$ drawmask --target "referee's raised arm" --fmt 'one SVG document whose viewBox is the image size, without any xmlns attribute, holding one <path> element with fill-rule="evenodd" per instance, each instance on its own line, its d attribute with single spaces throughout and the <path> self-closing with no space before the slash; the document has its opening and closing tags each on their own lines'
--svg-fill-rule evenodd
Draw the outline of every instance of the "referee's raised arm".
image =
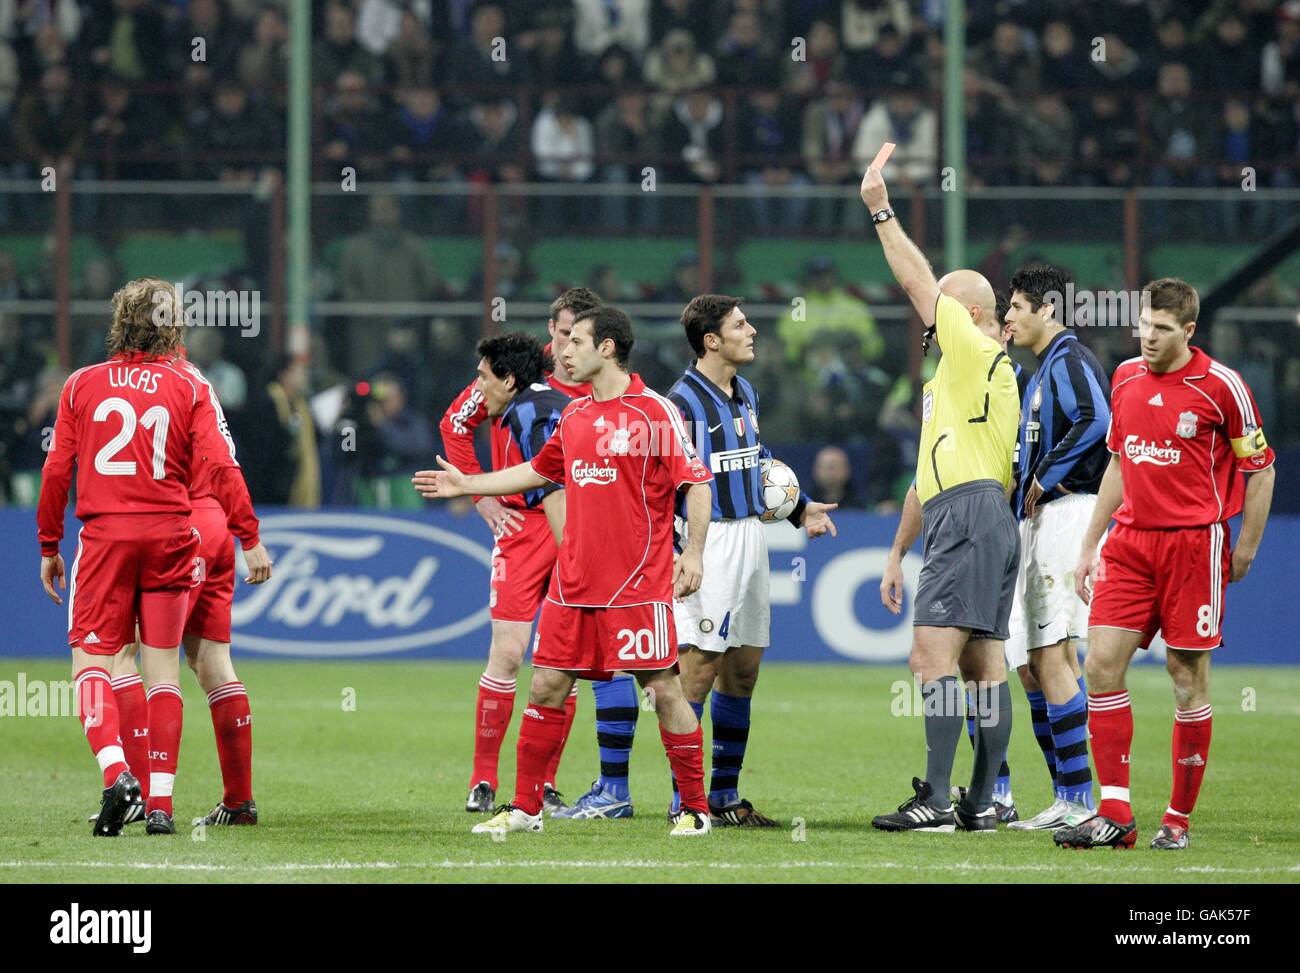
<svg viewBox="0 0 1300 973">
<path fill-rule="evenodd" d="M 940 292 L 939 286 L 929 262 L 906 234 L 890 206 L 887 189 L 880 171 L 873 167 L 867 169 L 860 186 L 860 196 L 869 210 L 891 271 L 910 299 L 924 323 L 933 325 L 936 305 Z"/>
</svg>

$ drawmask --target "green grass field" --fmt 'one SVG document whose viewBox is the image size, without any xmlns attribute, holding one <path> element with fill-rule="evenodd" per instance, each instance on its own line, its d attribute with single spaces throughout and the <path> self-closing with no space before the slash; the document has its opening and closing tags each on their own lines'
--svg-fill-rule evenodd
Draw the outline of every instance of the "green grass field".
<svg viewBox="0 0 1300 973">
<path fill-rule="evenodd" d="M 670 788 L 653 713 L 642 712 L 631 766 L 636 818 L 628 821 L 550 822 L 542 835 L 516 835 L 501 843 L 468 831 L 477 819 L 462 811 L 469 770 L 473 698 L 480 665 L 455 663 L 288 663 L 244 660 L 239 671 L 250 691 L 255 721 L 255 786 L 261 825 L 149 838 L 134 824 L 118 840 L 93 839 L 84 817 L 97 806 L 98 776 L 74 718 L 7 717 L 0 720 L 5 786 L 0 819 L 0 881 L 9 882 L 778 882 L 1300 882 L 1300 781 L 1294 747 L 1300 696 L 1300 668 L 1223 668 L 1215 671 L 1213 751 L 1188 853 L 1159 854 L 1146 847 L 1168 797 L 1172 700 L 1163 668 L 1143 668 L 1129 679 L 1136 713 L 1132 787 L 1140 831 L 1137 851 L 1062 852 L 1045 833 L 894 835 L 872 831 L 869 818 L 908 797 L 910 777 L 924 769 L 921 721 L 891 715 L 892 685 L 906 673 L 899 667 L 770 664 L 760 679 L 741 791 L 785 827 L 769 831 L 721 829 L 702 841 L 670 840 L 664 814 Z M 204 696 L 185 672 L 186 724 L 176 799 L 178 825 L 210 809 L 222 791 Z M 1030 729 L 1022 692 L 1015 686 L 1016 721 L 1010 758 L 1016 799 L 1023 813 L 1034 814 L 1049 801 L 1049 781 Z M 570 800 L 585 791 L 597 768 L 591 692 L 585 686 L 558 783 Z M 0 661 L 0 680 L 68 679 L 62 663 Z M 517 706 L 501 765 L 503 800 L 512 788 Z M 969 773 L 969 749 L 963 741 L 955 778 Z M 355 710 L 343 707 L 354 691 Z"/>
</svg>

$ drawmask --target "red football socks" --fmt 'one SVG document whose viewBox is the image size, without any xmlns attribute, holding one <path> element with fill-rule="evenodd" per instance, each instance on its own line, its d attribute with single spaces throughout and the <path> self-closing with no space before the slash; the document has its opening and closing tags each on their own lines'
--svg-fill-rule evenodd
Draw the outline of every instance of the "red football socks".
<svg viewBox="0 0 1300 973">
<path fill-rule="evenodd" d="M 557 779 L 559 764 L 576 714 L 577 685 L 575 684 L 565 702 L 564 707 L 566 718 L 563 737 L 551 763 L 547 768 L 546 781 L 554 786 Z"/>
<path fill-rule="evenodd" d="M 113 692 L 119 715 L 119 730 L 127 763 L 140 783 L 142 797 L 147 800 L 149 794 L 148 717 L 147 701 L 141 677 L 137 672 L 111 679 Z"/>
<path fill-rule="evenodd" d="M 220 685 L 207 695 L 215 736 L 223 783 L 223 803 L 227 808 L 236 809 L 252 798 L 251 777 L 252 723 L 248 697 L 243 683 L 236 681 Z"/>
<path fill-rule="evenodd" d="M 1161 823 L 1180 826 L 1185 829 L 1189 826 L 1189 818 L 1194 809 L 1207 765 L 1212 731 L 1212 706 L 1207 704 L 1191 710 L 1176 709 L 1172 740 L 1172 789 L 1170 802 Z"/>
<path fill-rule="evenodd" d="M 516 681 L 496 679 L 484 673 L 480 679 L 475 715 L 475 734 L 473 768 L 469 786 L 472 790 L 480 781 L 487 781 L 495 792 L 498 787 L 498 765 L 500 748 L 511 718 L 516 692 Z"/>
<path fill-rule="evenodd" d="M 74 682 L 78 718 L 83 727 L 86 738 L 103 774 L 104 788 L 110 787 L 119 775 L 128 768 L 119 732 L 119 715 L 108 672 L 102 667 L 90 666 L 77 673 Z"/>
<path fill-rule="evenodd" d="M 162 683 L 149 688 L 146 694 L 148 702 L 150 796 L 146 803 L 146 813 L 161 810 L 171 816 L 173 812 L 172 796 L 177 765 L 183 720 L 183 699 L 178 685 Z"/>
<path fill-rule="evenodd" d="M 700 725 L 689 733 L 677 734 L 669 732 L 660 724 L 660 733 L 672 772 L 676 779 L 681 807 L 708 814 L 708 803 L 704 788 L 703 749 L 703 734 Z"/>
<path fill-rule="evenodd" d="M 1093 756 L 1101 792 L 1101 802 L 1098 809 L 1100 815 L 1122 824 L 1133 821 L 1129 790 L 1130 776 L 1129 763 L 1133 730 L 1133 719 L 1129 695 L 1125 689 L 1117 692 L 1089 694 L 1088 728 L 1091 738 Z"/>
<path fill-rule="evenodd" d="M 517 753 L 517 785 L 513 804 L 530 815 L 535 815 L 541 812 L 546 771 L 562 746 L 567 729 L 566 713 L 563 707 L 546 707 L 530 703 L 525 710 L 521 722 Z"/>
</svg>

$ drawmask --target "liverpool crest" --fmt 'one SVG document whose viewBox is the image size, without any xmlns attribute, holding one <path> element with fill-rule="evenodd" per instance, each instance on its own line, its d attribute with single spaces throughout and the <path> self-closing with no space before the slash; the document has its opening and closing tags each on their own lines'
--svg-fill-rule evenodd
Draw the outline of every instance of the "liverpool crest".
<svg viewBox="0 0 1300 973">
<path fill-rule="evenodd" d="M 1197 432 L 1197 423 L 1198 419 L 1197 414 L 1191 411 L 1187 411 L 1179 414 L 1178 424 L 1176 428 L 1177 435 L 1184 438 L 1193 438 Z"/>
</svg>

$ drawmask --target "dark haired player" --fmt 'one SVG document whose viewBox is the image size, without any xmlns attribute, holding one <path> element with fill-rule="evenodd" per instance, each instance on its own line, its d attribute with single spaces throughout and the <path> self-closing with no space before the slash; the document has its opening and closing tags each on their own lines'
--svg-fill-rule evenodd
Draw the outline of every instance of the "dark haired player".
<svg viewBox="0 0 1300 973">
<path fill-rule="evenodd" d="M 555 433 L 531 462 L 488 474 L 466 476 L 439 456 L 442 471 L 420 471 L 412 480 L 425 497 L 452 497 L 468 494 L 499 495 L 543 488 L 549 482 L 565 485 L 566 518 L 559 557 L 541 613 L 533 658 L 533 677 L 517 750 L 517 783 L 514 798 L 491 820 L 473 828 L 478 833 L 540 832 L 545 771 L 564 739 L 563 703 L 577 678 L 603 679 L 616 670 L 633 671 L 657 710 L 664 747 L 681 789 L 683 811 L 670 834 L 685 837 L 708 834 L 711 826 L 703 783 L 701 726 L 684 697 L 676 671 L 677 649 L 671 601 L 699 588 L 711 500 L 710 473 L 694 453 L 676 408 L 627 369 L 634 336 L 629 318 L 619 309 L 606 306 L 578 315 L 564 358 L 571 377 L 592 384 L 592 395 L 572 401 L 564 411 Z M 681 557 L 673 559 L 673 500 L 685 488 L 690 537 Z"/>
<path fill-rule="evenodd" d="M 1220 648 L 1227 583 L 1242 580 L 1250 569 L 1267 522 L 1274 482 L 1274 452 L 1266 442 L 1253 396 L 1239 374 L 1188 344 L 1196 329 L 1200 301 L 1194 287 L 1177 278 L 1163 278 L 1145 285 L 1140 320 L 1141 356 L 1123 362 L 1113 374 L 1108 448 L 1112 453 L 1078 557 L 1075 589 L 1090 606 L 1090 643 L 1085 665 L 1088 684 L 1088 728 L 1102 799 L 1096 816 L 1054 835 L 1055 843 L 1068 848 L 1133 847 L 1138 837 L 1129 792 L 1129 761 L 1134 724 L 1124 677 L 1133 655 L 1161 631 L 1168 646 L 1167 661 L 1175 698 L 1171 799 L 1150 847 L 1163 850 L 1187 849 L 1190 820 L 1208 762 L 1212 721 L 1209 691 L 1211 651 Z M 1233 548 L 1228 520 L 1242 512 L 1241 535 Z M 1113 514 L 1116 525 L 1096 553 Z"/>
<path fill-rule="evenodd" d="M 710 814 L 718 823 L 746 827 L 777 826 L 739 795 L 738 783 L 749 736 L 751 701 L 763 652 L 769 643 L 770 609 L 768 548 L 760 516 L 764 509 L 760 460 L 772 454 L 759 440 L 758 395 L 737 370 L 753 361 L 756 329 L 747 319 L 738 298 L 707 293 L 691 299 L 680 319 L 696 360 L 667 394 L 682 414 L 696 450 L 713 474 L 711 522 L 704 552 L 704 578 L 700 590 L 675 603 L 683 690 L 697 716 L 702 718 L 705 701 L 709 700 L 712 728 L 712 776 L 709 794 Z M 797 528 L 801 525 L 812 539 L 836 531 L 828 513 L 838 505 L 817 503 L 804 493 L 788 521 Z M 679 796 L 675 792 L 670 818 L 679 812 Z"/>
<path fill-rule="evenodd" d="M 1036 735 L 1053 772 L 1054 801 L 1046 810 L 1009 826 L 1021 830 L 1053 830 L 1078 824 L 1094 814 L 1086 739 L 1087 699 L 1077 654 L 1088 633 L 1088 607 L 1074 591 L 1073 565 L 1096 502 L 1096 493 L 1108 460 L 1104 440 L 1110 417 L 1108 380 L 1100 363 L 1072 332 L 1067 294 L 1073 283 L 1067 271 L 1037 263 L 1021 268 L 1011 277 L 1011 302 L 1004 318 L 1018 347 L 1031 349 L 1039 362 L 1023 393 L 1018 455 L 1019 472 L 1013 507 L 1019 520 L 1021 559 L 1007 649 L 1009 666 L 1028 664 L 1035 688 L 1027 693 Z"/>
<path fill-rule="evenodd" d="M 489 600 L 492 634 L 488 662 L 479 684 L 475 714 L 475 747 L 466 811 L 489 812 L 495 805 L 499 752 L 513 712 L 517 673 L 523 661 L 533 623 L 554 566 L 564 522 L 564 496 L 554 483 L 492 501 L 508 512 L 513 522 L 496 531 Z M 532 460 L 553 432 L 570 397 L 545 382 L 553 362 L 536 339 L 523 333 L 509 333 L 482 339 L 476 348 L 480 357 L 475 384 L 463 393 L 457 403 L 480 403 L 482 413 L 494 420 L 491 429 L 492 467 L 499 470 Z M 547 776 L 547 798 L 559 802 L 552 784 L 564 741 Z M 574 703 L 572 697 L 565 701 L 566 719 L 571 726 Z M 447 415 L 458 411 L 455 402 Z"/>
</svg>

